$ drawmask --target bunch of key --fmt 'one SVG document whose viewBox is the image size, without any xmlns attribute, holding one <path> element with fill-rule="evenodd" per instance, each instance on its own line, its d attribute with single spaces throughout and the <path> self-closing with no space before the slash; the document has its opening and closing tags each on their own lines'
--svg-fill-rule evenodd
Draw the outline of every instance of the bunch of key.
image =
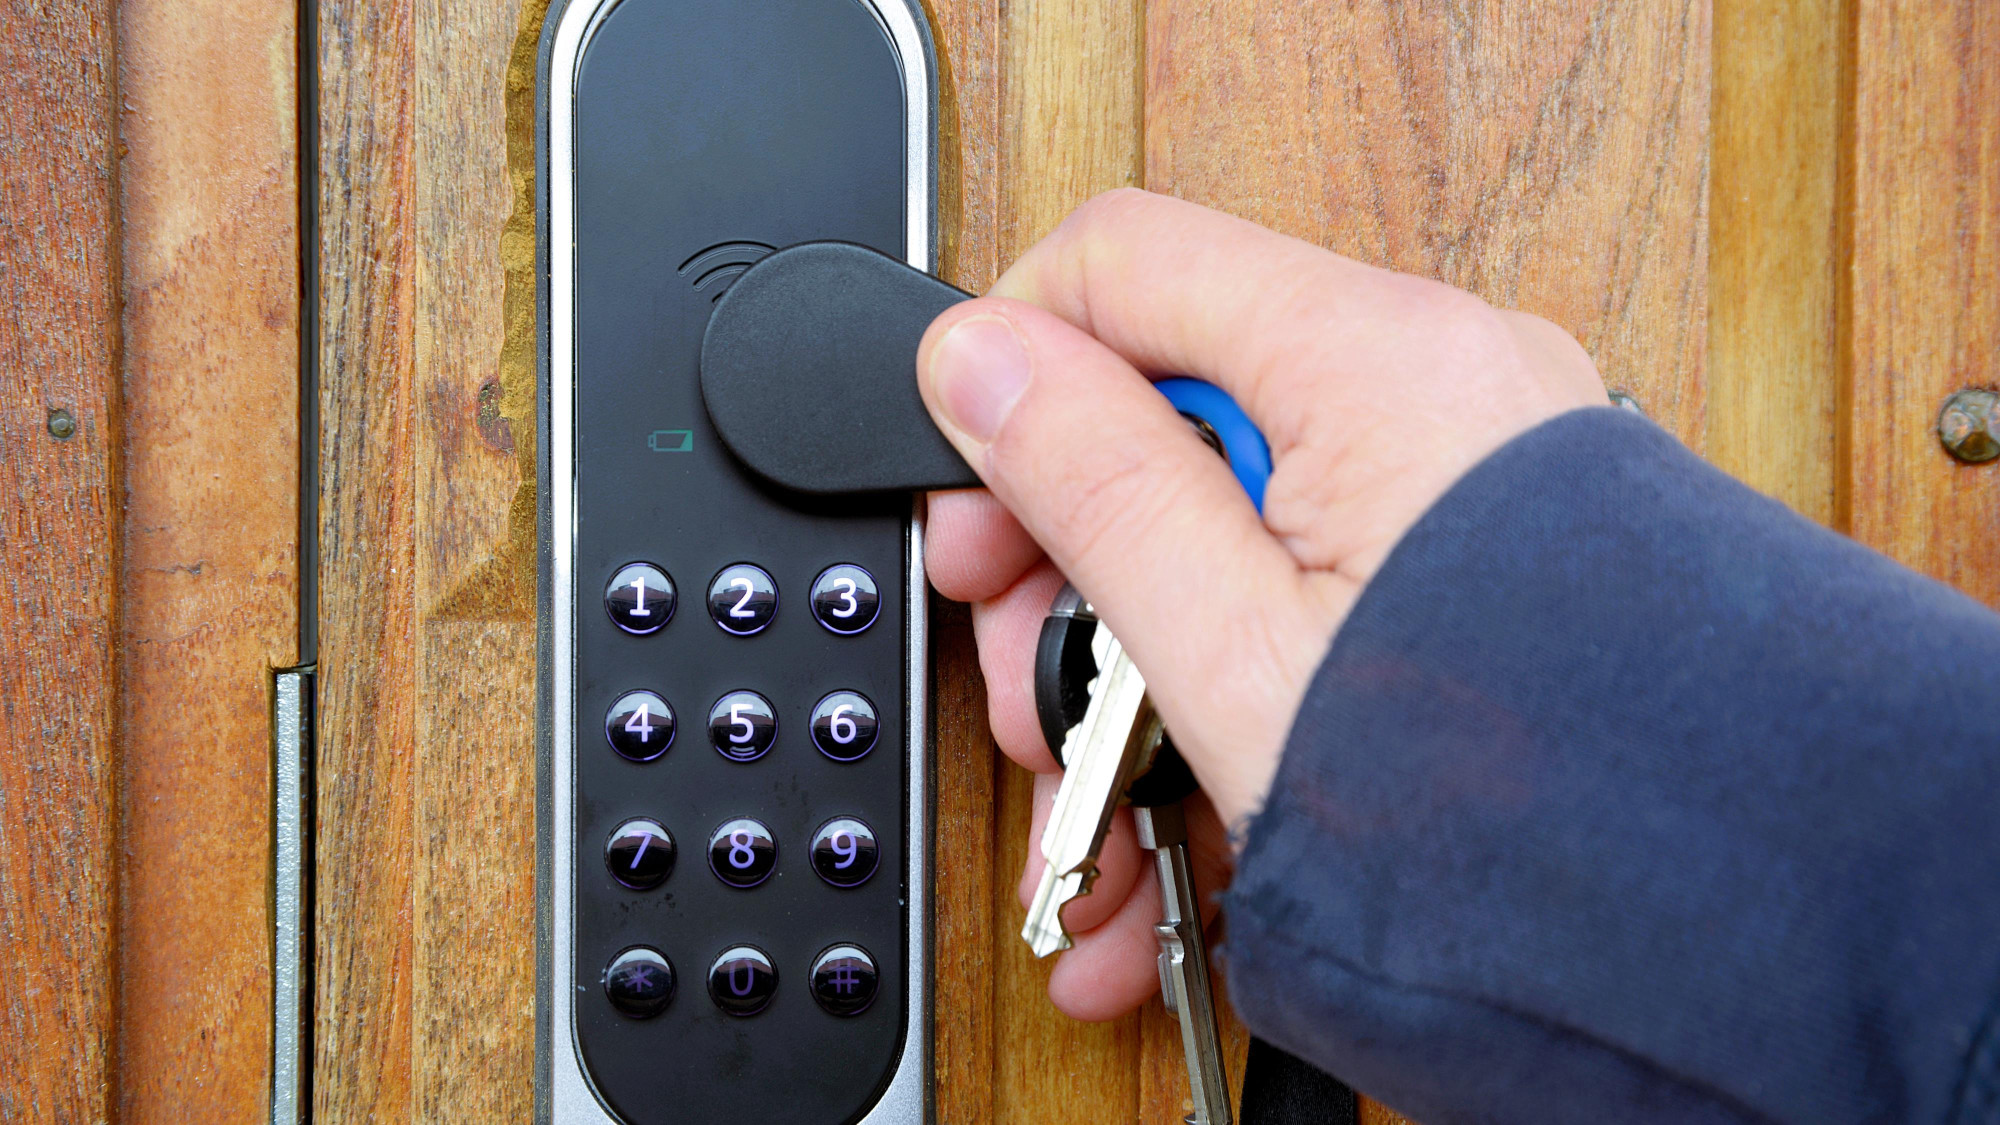
<svg viewBox="0 0 2000 1125">
<path fill-rule="evenodd" d="M 1044 622 L 1036 660 L 1036 701 L 1043 732 L 1066 768 L 1039 846 L 1047 862 L 1028 912 L 1022 936 L 1040 958 L 1072 946 L 1061 917 L 1062 906 L 1088 891 L 1097 873 L 1097 859 L 1116 809 L 1132 804 L 1140 845 L 1153 851 L 1164 913 L 1155 929 L 1164 1006 L 1179 1020 L 1194 1112 L 1186 1117 L 1187 1125 L 1229 1125 L 1231 1112 L 1197 896 L 1192 879 L 1183 801 L 1198 788 L 1190 771 L 1164 734 L 1141 677 L 1116 638 L 1072 587 L 1064 586 Z"/>
</svg>

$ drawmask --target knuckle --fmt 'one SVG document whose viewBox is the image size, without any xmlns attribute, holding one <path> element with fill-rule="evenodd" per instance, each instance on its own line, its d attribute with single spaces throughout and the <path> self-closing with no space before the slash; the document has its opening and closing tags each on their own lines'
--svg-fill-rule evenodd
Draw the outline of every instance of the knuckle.
<svg viewBox="0 0 2000 1125">
<path fill-rule="evenodd" d="M 1067 233 L 1080 234 L 1118 227 L 1124 223 L 1144 216 L 1162 202 L 1162 197 L 1135 187 L 1121 187 L 1098 193 L 1073 210 L 1059 226 L 1059 230 L 1067 228 Z"/>
</svg>

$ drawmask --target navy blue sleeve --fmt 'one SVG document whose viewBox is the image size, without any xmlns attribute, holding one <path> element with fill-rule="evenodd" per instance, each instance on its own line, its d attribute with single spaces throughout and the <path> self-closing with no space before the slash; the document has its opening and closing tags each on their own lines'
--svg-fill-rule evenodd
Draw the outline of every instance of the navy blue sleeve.
<svg viewBox="0 0 2000 1125">
<path fill-rule="evenodd" d="M 2000 616 L 1736 484 L 1635 414 L 1596 408 L 1561 416 L 1518 438 L 1467 475 L 1404 538 L 1340 630 L 1298 714 L 1267 806 L 1252 823 L 1226 908 L 1231 998 L 1252 1030 L 1429 1125 L 1463 1122 L 2000 1122 Z"/>
</svg>

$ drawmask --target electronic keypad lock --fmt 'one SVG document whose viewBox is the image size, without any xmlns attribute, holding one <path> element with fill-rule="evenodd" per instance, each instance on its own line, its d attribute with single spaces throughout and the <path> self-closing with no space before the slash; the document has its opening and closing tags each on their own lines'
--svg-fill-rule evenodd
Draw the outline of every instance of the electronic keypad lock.
<svg viewBox="0 0 2000 1125">
<path fill-rule="evenodd" d="M 927 663 L 920 524 L 908 498 L 815 500 L 759 482 L 728 455 L 707 418 L 697 377 L 703 328 L 728 283 L 772 248 L 825 238 L 863 244 L 925 269 L 933 252 L 935 58 L 919 5 L 911 0 L 558 0 L 548 14 L 541 56 L 538 142 L 543 332 L 540 463 L 538 1115 L 543 1121 L 792 1125 L 931 1120 Z M 822 405 L 829 427 L 871 403 L 835 399 Z"/>
</svg>

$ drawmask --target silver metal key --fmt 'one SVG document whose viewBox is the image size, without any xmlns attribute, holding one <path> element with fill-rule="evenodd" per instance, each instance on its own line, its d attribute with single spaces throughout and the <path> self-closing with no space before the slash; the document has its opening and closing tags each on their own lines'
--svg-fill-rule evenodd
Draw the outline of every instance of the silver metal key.
<svg viewBox="0 0 2000 1125">
<path fill-rule="evenodd" d="M 1158 745 L 1162 731 L 1146 695 L 1145 682 L 1107 626 L 1098 621 L 1091 641 L 1099 671 L 1084 718 L 1065 738 L 1062 758 L 1066 767 L 1039 845 L 1047 864 L 1029 908 L 1022 935 L 1038 958 L 1072 947 L 1062 922 L 1061 909 L 1072 899 L 1088 893 L 1097 873 L 1097 859 L 1111 820 L 1137 767 Z"/>
<path fill-rule="evenodd" d="M 1153 850 L 1162 895 L 1163 919 L 1154 927 L 1160 946 L 1158 962 L 1164 1006 L 1179 1019 L 1193 1111 L 1184 1118 L 1186 1125 L 1230 1125 L 1232 1113 L 1198 900 L 1193 884 L 1183 806 L 1178 803 L 1134 809 L 1140 846 Z"/>
<path fill-rule="evenodd" d="M 1188 1125 L 1230 1125 L 1232 1115 L 1197 897 L 1192 878 L 1182 797 L 1194 790 L 1194 780 L 1176 754 L 1163 747 L 1164 732 L 1145 695 L 1144 684 L 1119 644 L 1072 587 L 1065 587 L 1052 606 L 1037 653 L 1037 711 L 1051 744 L 1060 742 L 1066 771 L 1040 842 L 1049 864 L 1042 876 L 1022 935 L 1040 957 L 1071 945 L 1060 916 L 1062 905 L 1090 889 L 1104 837 L 1117 806 L 1131 798 L 1140 844 L 1153 852 L 1164 914 L 1155 927 L 1162 996 L 1180 1024 L 1193 1113 L 1184 1118 Z M 1069 728 L 1071 700 L 1087 692 L 1082 718 Z M 1088 638 L 1089 664 L 1070 641 L 1080 635 Z M 1159 758 L 1162 753 L 1173 755 L 1171 769 Z M 1087 666 L 1096 674 L 1085 680 L 1080 671 Z"/>
</svg>

